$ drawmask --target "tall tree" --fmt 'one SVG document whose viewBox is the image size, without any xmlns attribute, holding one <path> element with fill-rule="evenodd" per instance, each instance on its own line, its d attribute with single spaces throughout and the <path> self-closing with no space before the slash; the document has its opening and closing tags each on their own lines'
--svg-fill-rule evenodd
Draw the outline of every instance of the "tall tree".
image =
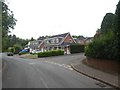
<svg viewBox="0 0 120 90">
<path fill-rule="evenodd" d="M 114 17 L 116 16 L 112 13 L 107 13 L 104 17 L 102 22 L 101 25 L 101 30 L 100 28 L 101 33 L 105 33 L 109 31 L 111 29 L 113 29 L 114 21 Z"/>
<path fill-rule="evenodd" d="M 30 40 L 30 41 L 34 41 L 35 40 L 32 36 Z"/>
<path fill-rule="evenodd" d="M 8 33 L 10 32 L 10 28 L 13 29 L 14 29 L 15 24 L 16 26 L 16 21 L 17 21 L 14 17 L 14 16 L 13 12 L 9 9 L 7 4 L 3 3 L 5 2 L 0 2 L 1 3 L 2 3 L 2 51 L 3 51 L 7 50 L 8 46 Z"/>
<path fill-rule="evenodd" d="M 115 11 L 116 19 L 116 27 L 115 31 L 116 39 L 116 43 L 117 47 L 116 47 L 118 51 L 117 50 L 118 58 L 119 60 L 120 58 L 120 0 L 117 5 L 116 12 Z"/>
</svg>

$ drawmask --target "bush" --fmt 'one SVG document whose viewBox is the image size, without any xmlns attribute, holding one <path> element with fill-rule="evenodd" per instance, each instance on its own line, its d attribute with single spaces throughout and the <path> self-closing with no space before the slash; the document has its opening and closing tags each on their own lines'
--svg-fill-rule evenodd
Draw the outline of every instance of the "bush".
<svg viewBox="0 0 120 90">
<path fill-rule="evenodd" d="M 8 50 L 8 52 L 13 52 L 14 53 L 15 52 L 15 48 L 13 47 L 9 47 Z"/>
<path fill-rule="evenodd" d="M 71 54 L 75 53 L 79 53 L 84 52 L 84 45 L 76 44 L 74 45 L 70 45 L 70 50 Z"/>
<path fill-rule="evenodd" d="M 15 50 L 14 54 L 18 54 L 19 52 L 22 48 L 22 46 L 18 44 L 16 44 L 12 46 L 16 49 Z"/>
<path fill-rule="evenodd" d="M 62 50 L 51 50 L 53 51 L 42 52 L 38 53 L 38 57 L 46 57 L 55 56 L 64 55 L 64 51 Z"/>
<path fill-rule="evenodd" d="M 89 57 L 101 59 L 116 59 L 116 54 L 117 56 L 116 51 L 115 42 L 114 44 L 115 41 L 114 36 L 112 32 L 108 32 L 107 34 L 101 36 L 101 37 L 94 39 L 92 43 L 91 43 L 85 47 L 85 55 Z"/>
</svg>

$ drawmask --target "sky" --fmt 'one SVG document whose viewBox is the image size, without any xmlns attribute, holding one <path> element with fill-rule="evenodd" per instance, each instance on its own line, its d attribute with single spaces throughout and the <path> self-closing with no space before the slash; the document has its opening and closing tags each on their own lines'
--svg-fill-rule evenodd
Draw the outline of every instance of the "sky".
<svg viewBox="0 0 120 90">
<path fill-rule="evenodd" d="M 40 36 L 51 35 L 63 34 L 62 33 L 70 32 L 71 35 L 82 35 L 85 37 L 93 37 L 96 32 L 97 29 L 100 28 L 101 23 L 105 14 L 110 12 L 115 14 L 116 6 L 119 0 L 8 0 L 9 2 L 9 8 L 13 11 L 14 15 L 14 16 L 17 20 L 17 22 L 14 30 L 11 30 L 11 34 L 15 34 L 18 37 L 25 39 L 30 39 L 32 36 L 35 40 L 36 39 Z"/>
</svg>

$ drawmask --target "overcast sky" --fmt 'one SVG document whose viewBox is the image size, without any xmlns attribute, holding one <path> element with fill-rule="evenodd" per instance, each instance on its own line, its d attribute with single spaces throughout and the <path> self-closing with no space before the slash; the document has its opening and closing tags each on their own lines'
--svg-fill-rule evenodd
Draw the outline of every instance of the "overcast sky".
<svg viewBox="0 0 120 90">
<path fill-rule="evenodd" d="M 14 34 L 18 37 L 25 39 L 29 39 L 32 37 L 36 39 L 40 36 L 47 35 L 53 35 L 65 33 L 70 31 L 71 35 L 81 35 L 90 37 L 94 35 L 95 34 L 97 29 L 100 28 L 101 23 L 105 14 L 110 12 L 114 13 L 116 8 L 116 6 L 119 0 L 9 0 L 10 4 L 9 3 L 9 8 L 13 11 L 14 15 L 14 17 L 18 20 L 14 30 L 12 30 L 12 34 Z"/>
</svg>

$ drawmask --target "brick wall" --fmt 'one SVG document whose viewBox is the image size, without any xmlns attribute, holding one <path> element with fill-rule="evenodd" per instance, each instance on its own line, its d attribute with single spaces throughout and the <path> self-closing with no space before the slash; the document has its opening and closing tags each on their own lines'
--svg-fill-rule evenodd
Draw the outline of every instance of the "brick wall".
<svg viewBox="0 0 120 90">
<path fill-rule="evenodd" d="M 71 36 L 70 37 L 70 33 L 65 39 L 64 42 L 70 42 L 70 39 L 72 43 L 75 43 Z"/>
<path fill-rule="evenodd" d="M 87 63 L 89 65 L 101 70 L 106 71 L 112 73 L 118 73 L 120 67 L 119 66 L 117 61 L 115 60 L 102 60 L 90 58 L 87 58 L 86 64 Z"/>
</svg>

